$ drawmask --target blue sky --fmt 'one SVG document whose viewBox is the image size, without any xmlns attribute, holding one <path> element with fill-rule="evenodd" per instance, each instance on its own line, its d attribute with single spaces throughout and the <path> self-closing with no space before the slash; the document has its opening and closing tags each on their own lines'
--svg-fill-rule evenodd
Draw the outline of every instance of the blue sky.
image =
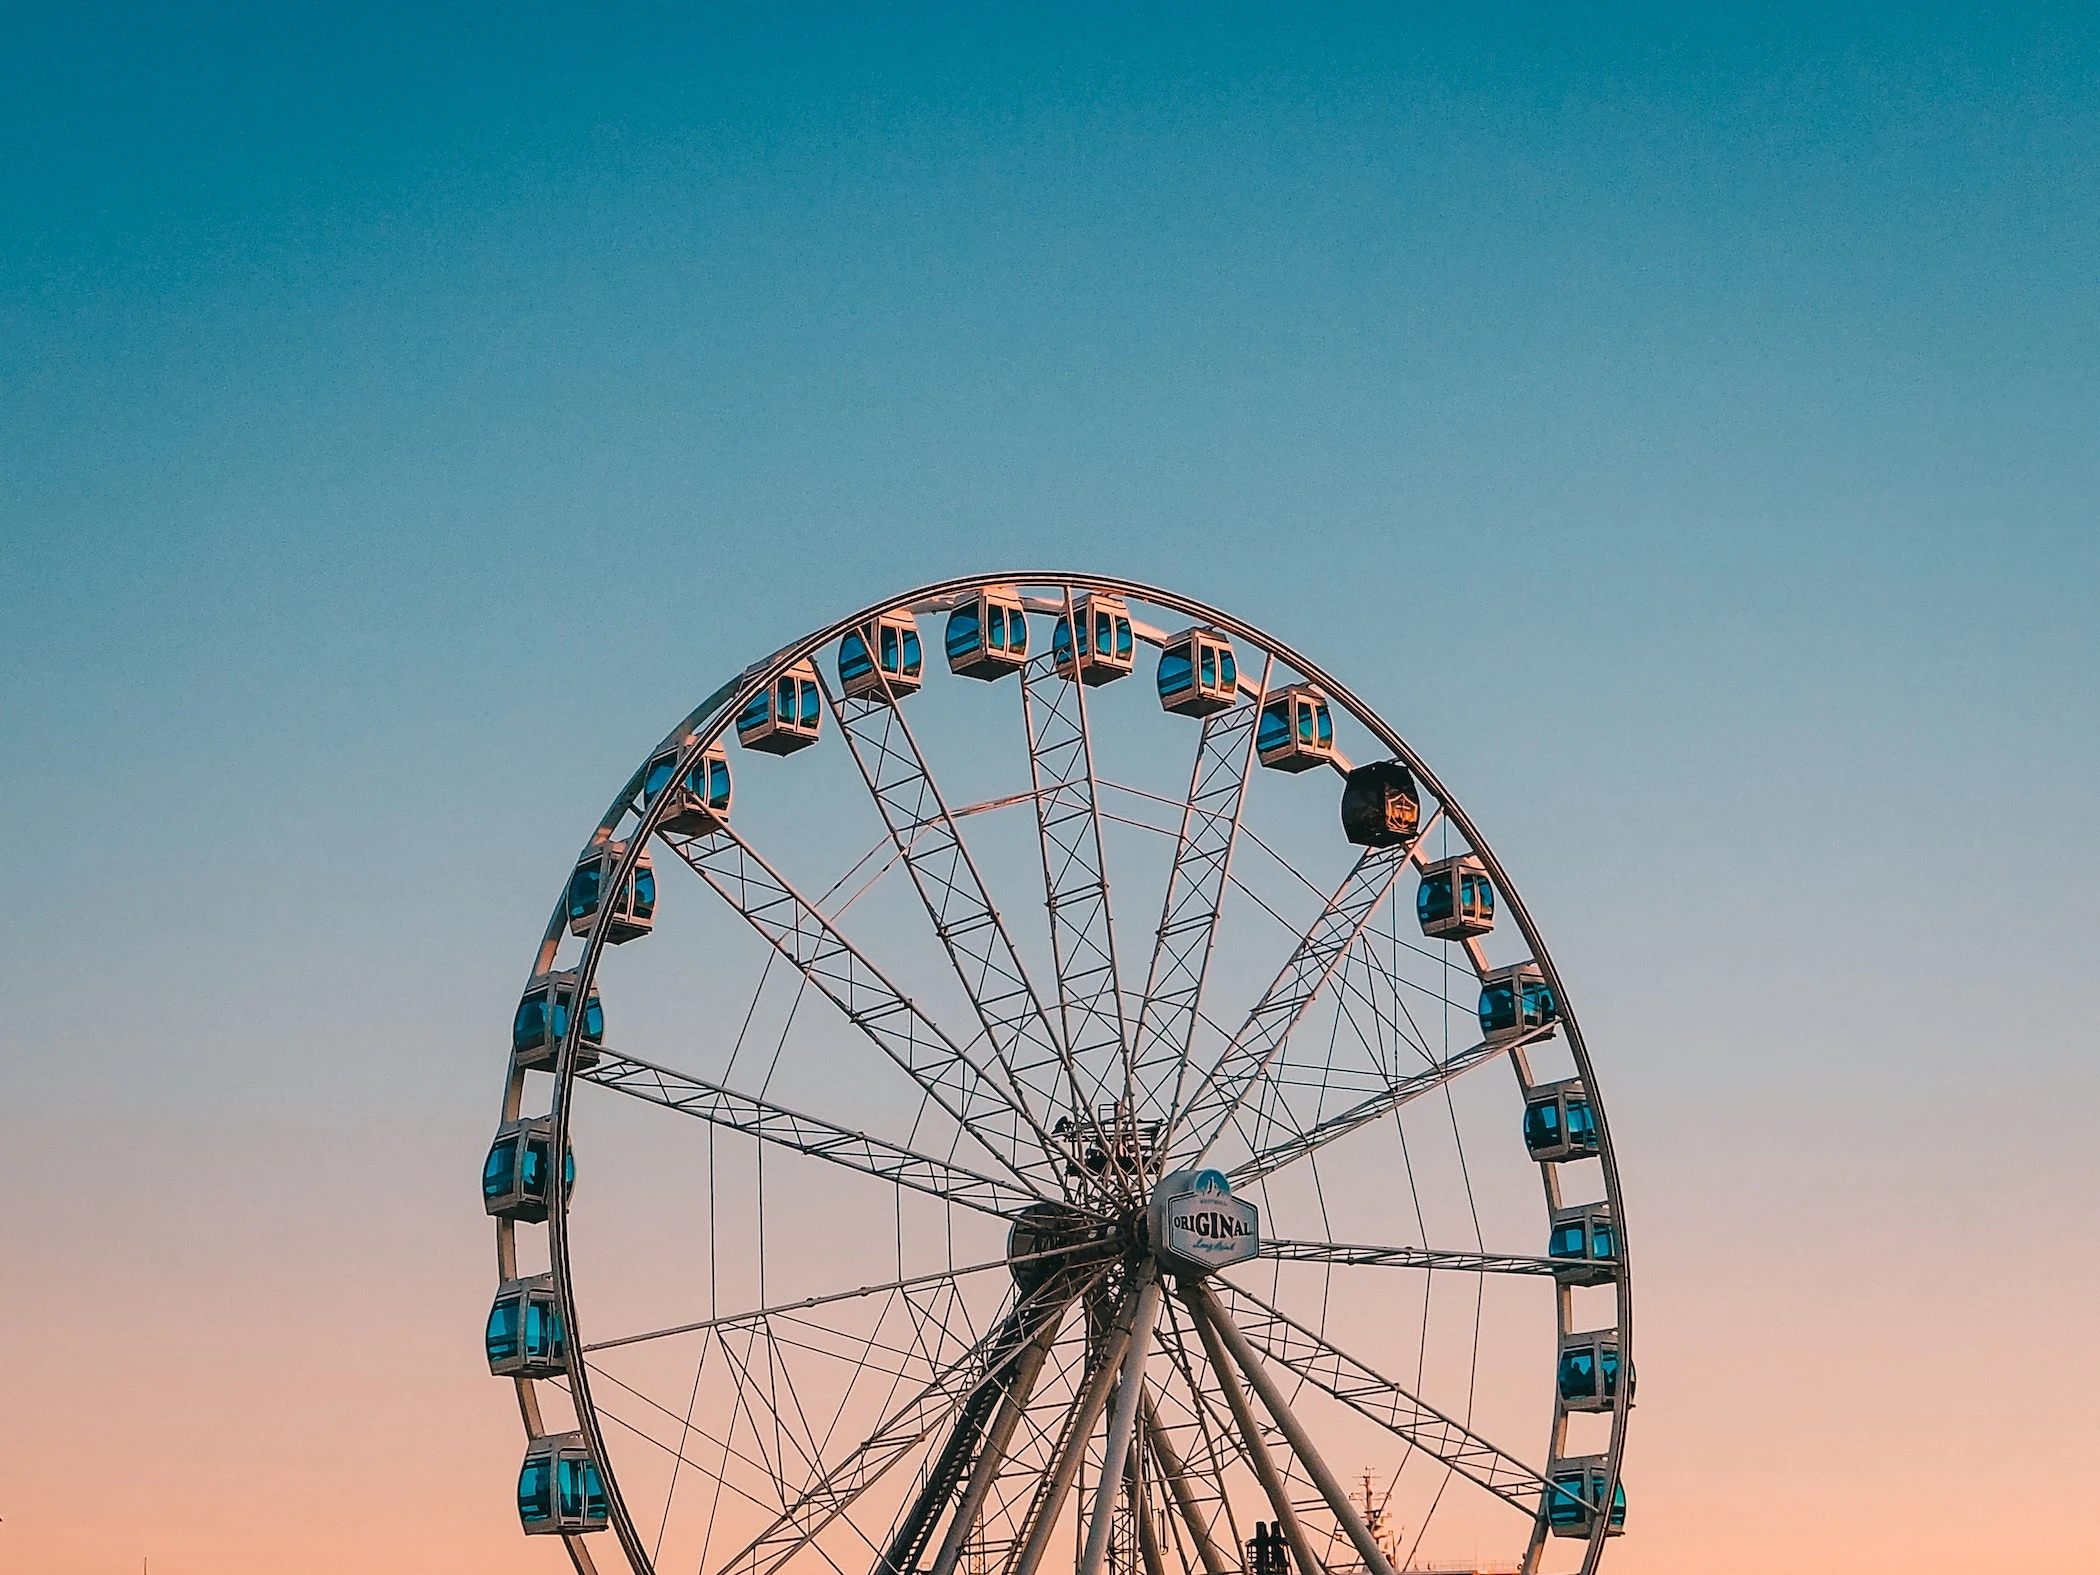
<svg viewBox="0 0 2100 1575">
<path fill-rule="evenodd" d="M 15 18 L 0 76 L 0 820 L 9 994 L 36 1004 L 0 1065 L 8 1146 L 23 1157 L 15 1245 L 83 1285 L 289 1256 L 328 1273 L 308 1220 L 405 1263 L 393 1340 L 479 1314 L 486 1243 L 464 1192 L 498 1092 L 500 1023 L 568 853 L 638 756 L 726 672 L 856 605 L 929 578 L 999 564 L 1073 564 L 1171 584 L 1264 624 L 1354 682 L 1441 768 L 1523 881 L 1599 1044 L 1649 1276 L 1646 1424 L 1721 1459 L 1698 1414 L 1726 1367 L 1716 1342 L 1808 1306 L 1831 1319 L 1818 1361 L 1921 1305 L 1923 1323 L 2015 1316 L 2020 1363 L 1991 1380 L 2027 1437 L 2070 1439 L 2073 1395 L 2042 1362 L 2095 1284 L 2049 1256 L 2091 1229 L 2092 976 L 2100 523 L 2100 31 L 2086 10 L 1550 9 L 1444 19 L 1379 8 L 964 11 L 293 12 L 86 7 Z M 1909 1513 L 1889 1442 L 1919 1430 L 1894 1355 L 1825 1421 L 1832 1461 L 1861 1459 L 1860 1517 Z M 1807 1256 L 1798 1280 L 1735 1286 L 1741 1195 Z M 370 1152 L 385 1180 L 341 1214 L 316 1143 Z M 1741 1464 L 1767 1491 L 1820 1497 L 1815 1448 Z M 511 1434 L 471 1373 L 456 1398 L 405 1400 L 490 1422 L 498 1498 Z M 1655 1459 L 1664 1526 L 1698 1523 L 1701 1488 Z M 7 1315 L 39 1343 L 72 1317 L 63 1298 Z M 1913 1283 L 1951 1235 L 1962 1270 Z M 180 1163 L 189 1210 L 147 1194 Z M 1979 1489 L 1978 1539 L 2014 1505 Z"/>
</svg>

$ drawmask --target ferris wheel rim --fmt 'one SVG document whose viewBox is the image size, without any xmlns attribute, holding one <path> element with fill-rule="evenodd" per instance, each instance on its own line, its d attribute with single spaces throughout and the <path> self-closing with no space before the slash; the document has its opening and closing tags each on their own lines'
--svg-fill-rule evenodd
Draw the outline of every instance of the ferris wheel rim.
<svg viewBox="0 0 2100 1575">
<path fill-rule="evenodd" d="M 952 577 L 885 598 L 793 641 L 721 685 L 648 753 L 601 819 L 589 845 L 601 845 L 631 812 L 636 820 L 609 886 L 621 890 L 664 817 L 668 795 L 652 806 L 643 799 L 642 780 L 651 763 L 676 744 L 678 777 L 724 736 L 742 707 L 786 671 L 883 615 L 992 587 L 1059 587 L 1068 599 L 1082 591 L 1129 597 L 1192 618 L 1200 625 L 1239 639 L 1293 670 L 1342 708 L 1419 779 L 1491 878 L 1559 1005 L 1558 1023 L 1594 1111 L 1605 1196 L 1615 1222 L 1617 1332 L 1622 1359 L 1632 1371 L 1632 1279 L 1615 1146 L 1580 1024 L 1545 942 L 1519 892 L 1475 823 L 1406 740 L 1347 684 L 1262 628 L 1189 596 L 1127 577 L 1085 572 L 1019 570 Z M 580 1428 L 601 1468 L 612 1527 L 633 1569 L 651 1570 L 609 1460 L 585 1361 L 579 1359 L 566 1377 Z M 547 1219 L 550 1273 L 572 1350 L 584 1350 L 568 1248 L 566 1193 L 558 1183 L 550 1189 Z M 567 1154 L 583 1014 L 577 1010 L 558 1051 L 550 1113 L 554 1154 Z M 599 910 L 574 969 L 579 1007 L 594 984 L 607 943 L 609 904 Z M 1619 1485 L 1629 1404 L 1613 1406 L 1604 1502 Z M 558 901 L 540 948 L 535 975 L 550 969 L 565 928 L 565 903 Z M 514 1222 L 498 1220 L 499 1270 L 507 1280 L 515 1275 Z M 544 1436 L 529 1380 L 518 1379 L 520 1404 L 529 1438 Z M 1606 1517 L 1599 1515 L 1588 1541 L 1582 1570 L 1595 1570 L 1605 1545 Z M 595 1575 L 590 1555 L 580 1535 L 562 1536 L 581 1575 Z M 514 1120 L 523 1073 L 514 1069 L 506 1087 L 505 1118 Z M 1525 1564 L 1533 1567 L 1546 1530 L 1543 1503 Z M 1553 1178 L 1546 1176 L 1549 1208 L 1556 1197 Z"/>
</svg>

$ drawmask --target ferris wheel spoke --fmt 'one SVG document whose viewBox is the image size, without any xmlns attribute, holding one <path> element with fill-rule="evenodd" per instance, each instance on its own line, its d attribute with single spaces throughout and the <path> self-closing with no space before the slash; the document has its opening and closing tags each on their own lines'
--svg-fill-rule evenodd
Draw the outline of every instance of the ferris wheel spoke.
<svg viewBox="0 0 2100 1575">
<path fill-rule="evenodd" d="M 1062 1196 L 1062 1171 L 1051 1155 L 1051 1140 L 1012 1093 L 901 993 L 875 965 L 735 831 L 727 828 L 698 838 L 662 838 L 768 942 L 888 1056 L 988 1154 L 1043 1199 Z"/>
<path fill-rule="evenodd" d="M 1062 1030 L 1072 1082 L 1072 1117 L 1082 1127 L 1096 1119 L 1095 1105 L 1104 1097 L 1128 1100 L 1128 1038 L 1123 1009 L 1100 824 L 1099 796 L 1087 719 L 1084 683 L 1058 674 L 1054 653 L 1031 659 L 1023 669 L 1022 698 Z M 1065 618 L 1074 616 L 1067 592 Z"/>
<path fill-rule="evenodd" d="M 826 684 L 823 688 L 836 720 L 948 958 L 1016 1095 L 1038 1112 L 1055 1107 L 1071 1083 L 1064 1050 L 977 867 L 900 706 L 892 696 L 835 698 Z"/>
<path fill-rule="evenodd" d="M 1061 1319 L 1072 1295 L 1063 1292 L 1024 1304 L 1027 1314 L 1017 1329 L 1007 1319 L 940 1370 L 839 1463 L 825 1471 L 754 1538 L 721 1566 L 718 1575 L 770 1575 L 826 1528 L 983 1388 L 992 1385 L 1046 1322 Z"/>
<path fill-rule="evenodd" d="M 836 1303 L 953 1281 L 971 1275 L 1009 1267 L 1009 1260 L 1002 1258 L 957 1268 L 938 1270 L 844 1291 L 810 1297 L 697 1321 L 592 1342 L 582 1348 L 588 1354 L 619 1347 L 714 1330 L 725 1330 L 781 1316 L 804 1312 Z"/>
<path fill-rule="evenodd" d="M 1177 1107 L 1185 1078 L 1225 888 L 1240 830 L 1246 786 L 1254 764 L 1254 740 L 1273 665 L 1269 657 L 1250 705 L 1238 704 L 1203 719 L 1132 1051 L 1132 1080 L 1138 1116 L 1168 1116 Z"/>
<path fill-rule="evenodd" d="M 1198 1163 L 1261 1084 L 1295 1027 L 1337 969 L 1393 885 L 1408 856 L 1400 847 L 1368 847 L 1326 904 L 1317 920 L 1296 944 L 1289 959 L 1184 1107 L 1172 1120 L 1163 1146 L 1172 1151 L 1178 1133 L 1188 1130 L 1185 1164 Z"/>
<path fill-rule="evenodd" d="M 1409 1444 L 1529 1515 L 1536 1512 L 1549 1485 L 1537 1470 L 1484 1439 L 1253 1294 L 1221 1280 L 1212 1299 L 1222 1318 L 1230 1317 L 1250 1349 L 1327 1393 Z"/>
<path fill-rule="evenodd" d="M 839 1165 L 883 1182 L 901 1186 L 1003 1218 L 1041 1200 L 1038 1194 L 1015 1181 L 1000 1179 L 711 1081 L 631 1057 L 608 1054 L 577 1075 L 595 1084 L 755 1138 L 763 1142 Z"/>
<path fill-rule="evenodd" d="M 1398 1246 L 1384 1246 L 1266 1238 L 1260 1242 L 1259 1256 L 1272 1260 L 1359 1266 L 1386 1266 L 1457 1272 L 1547 1276 L 1566 1266 L 1553 1258 Z"/>
<path fill-rule="evenodd" d="M 1327 1146 L 1338 1138 L 1389 1115 L 1411 1101 L 1437 1090 L 1468 1070 L 1550 1036 L 1554 1030 L 1550 1024 L 1504 1038 L 1479 1042 L 1417 1073 L 1399 1079 L 1355 1105 L 1257 1151 L 1228 1174 L 1236 1189 L 1265 1177 Z"/>
</svg>

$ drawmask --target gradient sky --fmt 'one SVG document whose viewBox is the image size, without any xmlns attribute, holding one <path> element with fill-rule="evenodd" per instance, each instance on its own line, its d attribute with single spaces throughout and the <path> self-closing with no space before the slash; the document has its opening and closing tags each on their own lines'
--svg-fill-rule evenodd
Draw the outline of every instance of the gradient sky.
<svg viewBox="0 0 2100 1575">
<path fill-rule="evenodd" d="M 1618 1572 L 2100 1567 L 2091 1478 L 2100 1404 L 2093 1346 L 2100 633 L 2100 21 L 2085 7 L 1943 12 L 1567 7 L 1442 20 L 1402 9 L 711 10 L 63 8 L 10 12 L 0 73 L 0 979 L 13 1004 L 2 1057 L 0 1571 L 59 1575 L 562 1569 L 515 1529 L 516 1411 L 477 1349 L 493 1268 L 473 1181 L 501 1093 L 504 1025 L 568 856 L 641 753 L 728 671 L 873 597 L 955 571 L 1062 563 L 1168 583 L 1260 622 L 1354 683 L 1438 766 L 1517 874 L 1583 1013 L 1620 1141 L 1640 1290 L 1642 1379 Z"/>
</svg>

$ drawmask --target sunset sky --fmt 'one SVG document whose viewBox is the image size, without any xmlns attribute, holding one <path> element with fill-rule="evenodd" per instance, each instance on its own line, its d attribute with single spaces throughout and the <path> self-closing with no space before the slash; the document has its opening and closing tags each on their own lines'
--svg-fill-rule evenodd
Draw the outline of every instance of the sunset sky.
<svg viewBox="0 0 2100 1575">
<path fill-rule="evenodd" d="M 1750 8 L 1708 25 L 1678 7 L 1517 9 L 1452 21 L 1401 8 L 623 8 L 80 7 L 14 12 L 0 56 L 0 982 L 14 1007 L 1 1056 L 0 1575 L 558 1571 L 560 1548 L 518 1534 L 516 1407 L 479 1350 L 493 1267 L 474 1179 L 497 1112 L 514 993 L 573 851 L 643 752 L 727 673 L 869 600 L 956 572 L 1055 563 L 1167 584 L 1260 623 L 1354 683 L 1446 777 L 1520 878 L 1583 1016 L 1619 1143 L 1639 1280 L 1641 1389 L 1626 1470 L 1632 1526 L 1606 1567 L 1624 1573 L 2099 1568 L 2094 958 L 2100 930 L 2100 23 L 2089 8 Z"/>
</svg>

